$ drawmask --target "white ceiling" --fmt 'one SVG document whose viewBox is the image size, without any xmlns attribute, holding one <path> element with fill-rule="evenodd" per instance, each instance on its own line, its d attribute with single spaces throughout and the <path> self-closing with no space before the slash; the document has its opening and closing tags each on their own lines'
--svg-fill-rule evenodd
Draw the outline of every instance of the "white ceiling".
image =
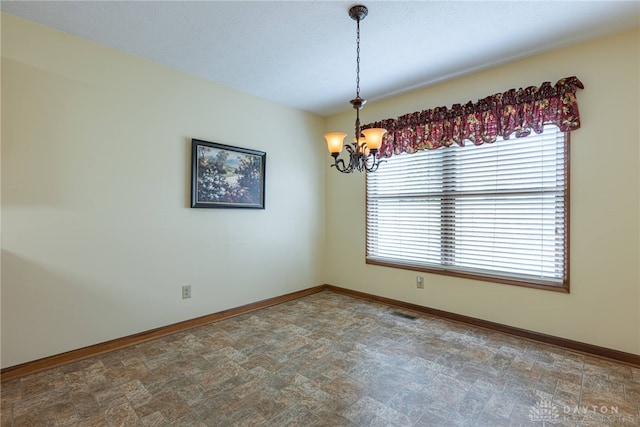
<svg viewBox="0 0 640 427">
<path fill-rule="evenodd" d="M 333 114 L 350 108 L 348 101 L 355 96 L 355 22 L 348 17 L 348 10 L 357 0 L 342 1 L 1 1 L 1 11 L 15 15 L 280 103 L 323 115 Z M 371 101 L 580 41 L 637 27 L 640 22 L 640 1 L 370 1 L 362 1 L 369 9 L 369 16 L 361 22 L 361 95 Z"/>
</svg>

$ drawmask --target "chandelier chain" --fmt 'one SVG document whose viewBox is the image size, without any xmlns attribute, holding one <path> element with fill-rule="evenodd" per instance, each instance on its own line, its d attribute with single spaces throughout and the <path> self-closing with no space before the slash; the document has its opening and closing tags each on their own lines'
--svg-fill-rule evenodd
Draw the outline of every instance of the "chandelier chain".
<svg viewBox="0 0 640 427">
<path fill-rule="evenodd" d="M 359 77 L 360 69 L 360 19 L 357 19 L 357 34 L 356 41 L 357 47 L 356 51 L 357 55 L 356 66 L 356 98 L 360 98 L 360 75 Z"/>
<path fill-rule="evenodd" d="M 357 29 L 356 46 L 357 44 L 356 53 L 356 98 L 354 98 L 360 102 L 360 64 L 360 18 L 356 19 L 357 25 Z M 356 110 L 355 135 L 356 143 L 359 144 L 360 136 L 360 122 L 359 111 L 362 105 L 359 105 Z"/>
</svg>

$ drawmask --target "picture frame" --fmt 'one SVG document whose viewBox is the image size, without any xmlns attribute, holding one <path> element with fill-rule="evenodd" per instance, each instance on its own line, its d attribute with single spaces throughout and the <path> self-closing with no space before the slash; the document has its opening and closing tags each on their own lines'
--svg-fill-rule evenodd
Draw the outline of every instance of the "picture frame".
<svg viewBox="0 0 640 427">
<path fill-rule="evenodd" d="M 242 208 L 265 209 L 265 180 L 266 152 L 237 147 L 192 138 L 192 163 L 191 208 Z"/>
</svg>

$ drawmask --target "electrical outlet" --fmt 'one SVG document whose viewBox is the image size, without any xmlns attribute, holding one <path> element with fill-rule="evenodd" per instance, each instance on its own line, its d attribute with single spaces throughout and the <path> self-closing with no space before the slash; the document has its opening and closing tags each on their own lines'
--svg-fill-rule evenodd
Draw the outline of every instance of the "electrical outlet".
<svg viewBox="0 0 640 427">
<path fill-rule="evenodd" d="M 423 276 L 416 276 L 416 287 L 419 289 L 424 289 L 424 280 Z"/>
<path fill-rule="evenodd" d="M 191 298 L 191 285 L 183 285 L 182 288 L 182 299 L 187 299 Z"/>
</svg>

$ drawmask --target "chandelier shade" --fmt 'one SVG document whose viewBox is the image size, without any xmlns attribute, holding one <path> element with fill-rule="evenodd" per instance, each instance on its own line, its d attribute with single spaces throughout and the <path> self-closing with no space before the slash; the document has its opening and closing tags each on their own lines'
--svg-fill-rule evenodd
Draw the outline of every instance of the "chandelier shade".
<svg viewBox="0 0 640 427">
<path fill-rule="evenodd" d="M 343 173 L 351 173 L 355 171 L 364 172 L 373 172 L 378 169 L 381 161 L 377 155 L 382 144 L 382 139 L 387 130 L 380 128 L 373 128 L 361 130 L 360 121 L 360 111 L 367 100 L 360 97 L 360 23 L 368 14 L 368 9 L 362 5 L 355 5 L 349 9 L 349 16 L 357 22 L 356 43 L 356 97 L 350 101 L 356 111 L 355 132 L 354 143 L 344 146 L 344 140 L 346 133 L 340 132 L 330 132 L 323 135 L 327 142 L 328 151 L 334 159 L 333 167 Z M 347 161 L 338 158 L 344 147 L 349 155 Z"/>
<path fill-rule="evenodd" d="M 379 150 L 382 144 L 382 140 L 385 133 L 387 132 L 386 129 L 380 128 L 370 128 L 361 131 L 366 141 L 366 146 L 371 150 Z"/>
<path fill-rule="evenodd" d="M 324 138 L 326 139 L 329 152 L 332 154 L 337 153 L 339 154 L 342 150 L 343 146 L 343 141 L 347 134 L 342 132 L 332 132 L 324 134 Z"/>
</svg>

